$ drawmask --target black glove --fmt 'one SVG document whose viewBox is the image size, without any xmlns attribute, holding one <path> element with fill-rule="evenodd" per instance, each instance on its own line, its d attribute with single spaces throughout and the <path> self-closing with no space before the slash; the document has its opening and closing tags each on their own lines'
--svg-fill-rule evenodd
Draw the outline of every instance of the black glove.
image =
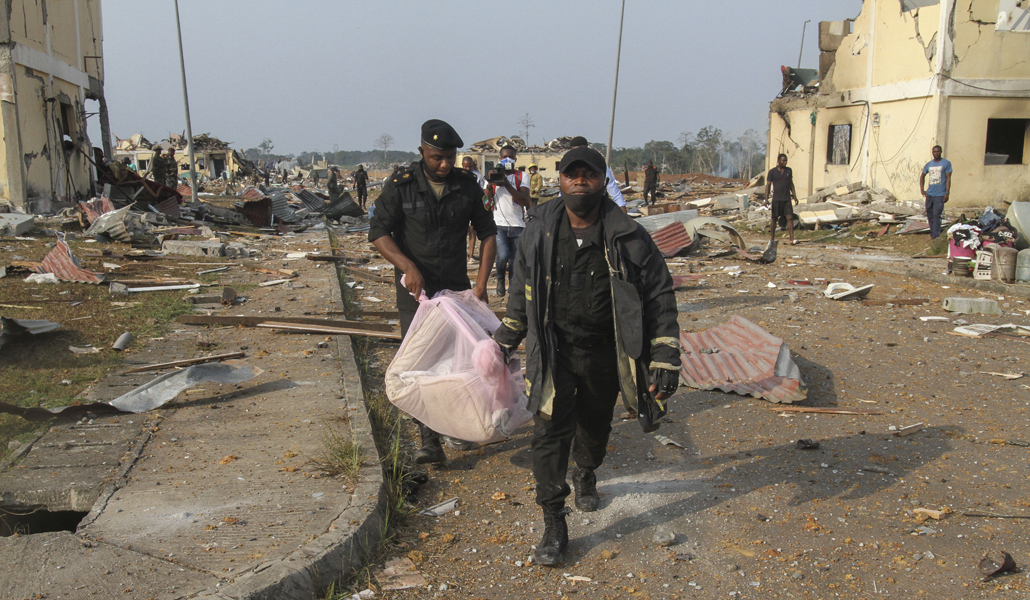
<svg viewBox="0 0 1030 600">
<path fill-rule="evenodd" d="M 510 361 L 517 351 L 517 347 L 513 346 L 509 346 L 502 344 L 498 342 L 498 345 L 501 351 L 503 356 L 503 360 L 506 365 L 510 364 Z"/>
<path fill-rule="evenodd" d="M 679 384 L 679 371 L 675 371 L 663 369 L 652 369 L 650 374 L 652 383 L 656 385 L 657 389 L 656 393 L 671 395 L 675 393 Z"/>
</svg>

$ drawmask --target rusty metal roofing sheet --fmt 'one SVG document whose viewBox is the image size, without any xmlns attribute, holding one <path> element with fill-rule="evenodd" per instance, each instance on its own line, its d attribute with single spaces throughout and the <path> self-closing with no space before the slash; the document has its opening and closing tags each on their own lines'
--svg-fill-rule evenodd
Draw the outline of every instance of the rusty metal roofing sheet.
<svg viewBox="0 0 1030 600">
<path fill-rule="evenodd" d="M 192 189 L 189 185 L 183 184 L 179 184 L 174 190 L 179 193 L 182 197 L 192 197 Z"/>
<path fill-rule="evenodd" d="M 651 236 L 661 253 L 666 257 L 673 257 L 682 250 L 689 247 L 693 244 L 693 239 L 688 233 L 683 223 L 679 221 L 675 221 L 651 233 Z"/>
<path fill-rule="evenodd" d="M 180 206 L 179 199 L 173 196 L 166 199 L 158 203 L 151 204 L 153 207 L 160 212 L 176 219 L 180 218 Z"/>
<path fill-rule="evenodd" d="M 681 377 L 691 387 L 706 390 L 718 389 L 722 391 L 763 398 L 775 403 L 791 403 L 807 398 L 807 387 L 802 380 L 797 365 L 793 362 L 789 349 L 784 342 L 745 318 L 735 315 L 725 324 L 700 332 L 681 332 L 680 339 L 683 351 Z"/>
<path fill-rule="evenodd" d="M 79 205 L 81 209 L 85 214 L 89 222 L 93 222 L 103 214 L 115 210 L 114 206 L 110 199 L 106 197 L 101 197 L 85 202 L 80 202 Z"/>
<path fill-rule="evenodd" d="M 56 245 L 46 256 L 35 271 L 39 273 L 53 273 L 59 280 L 83 283 L 98 284 L 102 282 L 102 278 L 92 272 L 82 269 L 75 258 L 71 254 L 70 249 L 67 244 L 62 238 L 58 237 Z"/>
<path fill-rule="evenodd" d="M 249 186 L 244 189 L 240 195 L 241 198 L 248 201 L 255 201 L 260 200 L 265 198 L 265 195 L 257 188 L 253 186 Z"/>
<path fill-rule="evenodd" d="M 258 227 L 269 227 L 271 223 L 272 205 L 270 198 L 262 198 L 259 200 L 246 201 L 238 204 L 238 210 L 254 225 Z"/>
</svg>

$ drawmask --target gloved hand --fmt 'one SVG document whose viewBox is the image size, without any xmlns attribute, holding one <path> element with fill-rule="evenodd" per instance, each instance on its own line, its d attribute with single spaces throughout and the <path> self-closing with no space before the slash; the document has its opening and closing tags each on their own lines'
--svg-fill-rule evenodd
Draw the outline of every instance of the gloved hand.
<svg viewBox="0 0 1030 600">
<path fill-rule="evenodd" d="M 669 397 L 675 393 L 679 384 L 679 371 L 676 371 L 656 368 L 651 370 L 650 374 L 652 383 L 649 389 L 650 393 L 655 394 L 656 399 L 661 400 Z"/>
<path fill-rule="evenodd" d="M 510 363 L 511 358 L 516 354 L 517 347 L 509 346 L 497 342 L 500 349 L 502 353 L 504 362 L 506 365 Z"/>
</svg>

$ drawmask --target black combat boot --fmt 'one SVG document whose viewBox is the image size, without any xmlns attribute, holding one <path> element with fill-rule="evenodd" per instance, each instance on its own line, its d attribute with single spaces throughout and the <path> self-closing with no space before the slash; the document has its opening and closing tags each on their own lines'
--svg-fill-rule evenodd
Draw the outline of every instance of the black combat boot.
<svg viewBox="0 0 1030 600">
<path fill-rule="evenodd" d="M 498 272 L 497 276 L 497 280 L 495 292 L 498 297 L 503 297 L 506 293 L 506 288 L 505 284 L 506 274 L 505 272 Z"/>
<path fill-rule="evenodd" d="M 596 477 L 592 469 L 584 469 L 577 467 L 573 470 L 572 478 L 575 495 L 575 504 L 578 509 L 584 512 L 592 512 L 597 510 L 599 506 L 599 496 L 596 487 Z"/>
<path fill-rule="evenodd" d="M 418 464 L 435 463 L 441 463 L 446 460 L 446 456 L 442 446 L 439 434 L 421 423 L 418 423 L 422 445 L 414 454 L 414 462 Z"/>
<path fill-rule="evenodd" d="M 543 536 L 534 554 L 534 560 L 539 564 L 545 566 L 559 566 L 563 561 L 563 553 L 568 543 L 568 529 L 565 516 L 571 511 L 565 507 L 556 511 L 552 509 L 544 508 L 544 531 Z"/>
</svg>

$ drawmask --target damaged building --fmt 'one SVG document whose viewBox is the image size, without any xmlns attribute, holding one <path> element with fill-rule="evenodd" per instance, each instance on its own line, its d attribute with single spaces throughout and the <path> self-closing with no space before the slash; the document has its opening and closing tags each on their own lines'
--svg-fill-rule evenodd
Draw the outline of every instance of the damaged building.
<svg viewBox="0 0 1030 600">
<path fill-rule="evenodd" d="M 7 0 L 0 11 L 0 128 L 3 140 L 0 151 L 0 199 L 10 200 L 15 206 L 30 212 L 48 212 L 55 202 L 66 202 L 89 197 L 92 175 L 90 160 L 92 152 L 86 129 L 86 99 L 98 101 L 102 132 L 108 132 L 107 109 L 103 91 L 103 38 L 100 0 L 77 0 L 51 1 Z"/>
<path fill-rule="evenodd" d="M 1024 0 L 865 0 L 860 15 L 853 21 L 820 22 L 819 30 L 820 63 L 818 71 L 784 67 L 784 89 L 771 106 L 766 169 L 774 167 L 778 153 L 787 154 L 799 197 L 844 179 L 890 190 L 901 200 L 920 200 L 919 175 L 933 145 L 939 144 L 955 167 L 950 206 L 998 205 L 1030 198 L 1030 60 L 1030 8 Z"/>
</svg>

